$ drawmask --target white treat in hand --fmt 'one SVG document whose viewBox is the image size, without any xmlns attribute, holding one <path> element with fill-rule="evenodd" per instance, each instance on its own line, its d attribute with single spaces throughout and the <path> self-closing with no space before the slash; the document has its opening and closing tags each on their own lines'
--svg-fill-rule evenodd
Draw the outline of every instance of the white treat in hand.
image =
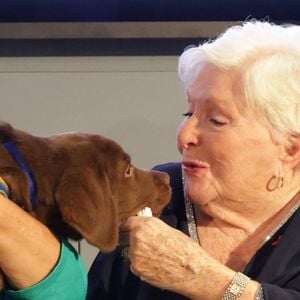
<svg viewBox="0 0 300 300">
<path fill-rule="evenodd" d="M 153 216 L 151 208 L 147 207 L 143 208 L 145 209 L 140 210 L 137 214 L 137 216 L 153 217 L 151 216 Z"/>
</svg>

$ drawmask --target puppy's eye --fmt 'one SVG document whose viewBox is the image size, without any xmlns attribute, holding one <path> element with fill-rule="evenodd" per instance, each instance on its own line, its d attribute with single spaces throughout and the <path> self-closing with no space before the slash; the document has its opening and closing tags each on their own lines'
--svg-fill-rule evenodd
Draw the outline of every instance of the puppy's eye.
<svg viewBox="0 0 300 300">
<path fill-rule="evenodd" d="M 183 117 L 188 118 L 189 118 L 194 114 L 191 112 L 186 112 L 188 113 L 183 113 Z"/>
<path fill-rule="evenodd" d="M 133 170 L 134 170 L 133 166 L 129 165 L 126 170 L 125 174 L 125 178 L 131 177 L 133 174 Z"/>
</svg>

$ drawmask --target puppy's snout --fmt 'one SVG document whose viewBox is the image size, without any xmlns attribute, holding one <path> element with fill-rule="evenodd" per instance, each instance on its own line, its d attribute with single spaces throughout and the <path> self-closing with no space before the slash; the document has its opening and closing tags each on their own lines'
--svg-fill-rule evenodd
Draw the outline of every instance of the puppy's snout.
<svg viewBox="0 0 300 300">
<path fill-rule="evenodd" d="M 166 185 L 170 185 L 170 176 L 166 173 L 164 173 L 162 180 Z"/>
<path fill-rule="evenodd" d="M 170 183 L 170 177 L 167 173 L 163 172 L 155 171 L 155 179 L 161 183 L 163 183 L 165 185 L 169 185 Z"/>
</svg>

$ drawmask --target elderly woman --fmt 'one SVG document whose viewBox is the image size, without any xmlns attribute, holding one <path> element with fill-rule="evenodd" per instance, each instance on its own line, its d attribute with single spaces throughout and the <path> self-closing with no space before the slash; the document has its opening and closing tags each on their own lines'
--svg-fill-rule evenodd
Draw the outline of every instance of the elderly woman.
<svg viewBox="0 0 300 300">
<path fill-rule="evenodd" d="M 165 210 L 162 217 L 169 225 L 156 218 L 131 217 L 122 228 L 130 232 L 129 262 L 121 257 L 121 248 L 110 254 L 98 256 L 90 272 L 90 299 L 235 299 L 300 299 L 300 192 L 300 26 L 279 26 L 265 22 L 251 21 L 239 26 L 232 27 L 214 41 L 186 50 L 179 59 L 179 74 L 185 86 L 187 97 L 187 109 L 177 135 L 179 149 L 182 154 L 182 164 L 167 164 L 157 168 L 170 173 L 173 192 L 172 202 Z M 181 167 L 183 172 L 183 183 L 181 179 Z"/>
</svg>

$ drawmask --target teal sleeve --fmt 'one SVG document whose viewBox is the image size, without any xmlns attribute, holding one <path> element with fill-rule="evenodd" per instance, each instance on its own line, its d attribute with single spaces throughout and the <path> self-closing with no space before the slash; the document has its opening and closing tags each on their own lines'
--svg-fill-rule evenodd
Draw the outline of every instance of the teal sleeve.
<svg viewBox="0 0 300 300">
<path fill-rule="evenodd" d="M 76 251 L 67 241 L 63 241 L 62 244 L 60 258 L 58 263 L 51 273 L 44 279 L 40 282 L 31 287 L 20 290 L 5 290 L 1 296 L 0 294 L 0 299 L 19 300 L 60 300 L 82 300 L 86 299 L 87 289 L 87 271 L 81 258 Z"/>
</svg>

